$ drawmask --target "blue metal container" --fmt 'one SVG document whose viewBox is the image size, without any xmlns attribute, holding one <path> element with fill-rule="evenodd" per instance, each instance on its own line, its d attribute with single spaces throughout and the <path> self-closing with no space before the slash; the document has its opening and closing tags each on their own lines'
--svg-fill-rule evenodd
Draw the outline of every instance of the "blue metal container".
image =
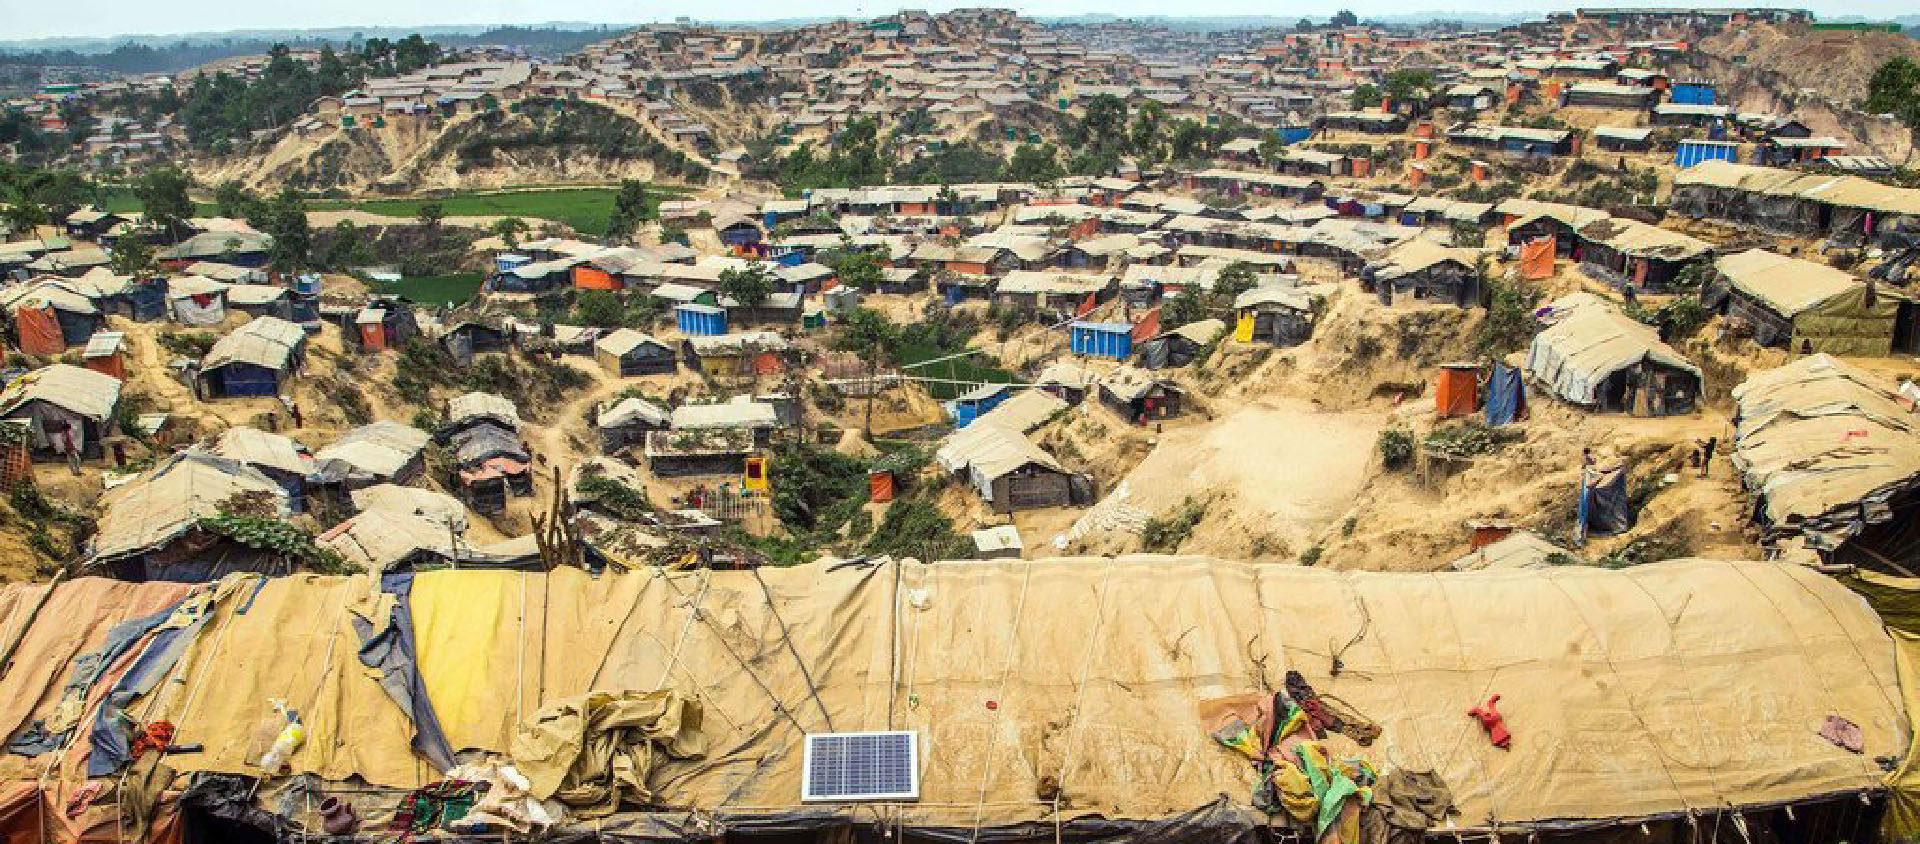
<svg viewBox="0 0 1920 844">
<path fill-rule="evenodd" d="M 727 334 L 727 311 L 714 306 L 695 304 L 676 305 L 674 309 L 678 329 L 683 334 L 691 336 L 715 336 Z"/>
</svg>

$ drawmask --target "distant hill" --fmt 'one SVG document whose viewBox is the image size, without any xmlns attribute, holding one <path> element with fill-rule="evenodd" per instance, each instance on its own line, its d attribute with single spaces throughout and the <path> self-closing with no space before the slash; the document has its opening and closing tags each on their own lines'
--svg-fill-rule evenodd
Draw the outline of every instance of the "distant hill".
<svg viewBox="0 0 1920 844">
<path fill-rule="evenodd" d="M 256 30 L 164 36 L 134 35 L 109 38 L 64 38 L 0 41 L 0 64 L 29 65 L 87 65 L 125 73 L 173 73 L 229 57 L 262 54 L 278 43 L 297 48 L 317 48 L 325 44 L 341 45 L 373 38 L 399 39 L 416 32 L 450 48 L 482 44 L 518 47 L 539 54 L 552 55 L 576 51 L 592 43 L 613 37 L 626 28 L 605 24 L 555 23 L 524 26 L 454 26 L 409 28 L 387 27 L 343 27 L 315 30 Z"/>
</svg>

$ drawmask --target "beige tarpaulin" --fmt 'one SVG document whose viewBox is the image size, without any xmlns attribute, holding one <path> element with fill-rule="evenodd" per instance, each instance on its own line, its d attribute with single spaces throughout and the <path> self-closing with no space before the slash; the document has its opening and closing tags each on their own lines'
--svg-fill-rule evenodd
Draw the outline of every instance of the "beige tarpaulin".
<svg viewBox="0 0 1920 844">
<path fill-rule="evenodd" d="M 1916 751 L 1920 751 L 1920 734 L 1915 734 L 1901 765 L 1885 779 L 1890 794 L 1882 829 L 1890 841 L 1903 842 L 1920 838 L 1920 759 L 1916 759 Z M 1896 646 L 1898 673 L 1905 705 L 1911 714 L 1920 708 L 1920 666 L 1920 635 L 1895 629 L 1892 633 Z"/>
<path fill-rule="evenodd" d="M 422 672 L 456 746 L 508 751 L 515 723 L 589 691 L 671 691 L 700 704 L 703 758 L 658 760 L 645 784 L 662 804 L 724 813 L 798 809 L 804 731 L 912 729 L 922 738 L 922 801 L 904 809 L 904 823 L 992 826 L 1054 817 L 1042 783 L 1058 783 L 1061 817 L 1164 818 L 1228 798 L 1245 806 L 1253 781 L 1244 759 L 1215 743 L 1196 714 L 1199 700 L 1278 687 L 1289 669 L 1384 730 L 1369 748 L 1335 743 L 1334 756 L 1362 756 L 1382 770 L 1433 770 L 1455 795 L 1463 824 L 1630 817 L 1783 801 L 1880 786 L 1875 757 L 1906 751 L 1905 709 L 1895 678 L 1893 645 L 1863 600 L 1821 574 L 1789 565 L 1689 561 L 1610 571 L 1579 567 L 1438 574 L 1370 574 L 1168 557 L 1014 561 L 625 574 L 442 571 L 418 575 L 414 588 Z M 407 787 L 432 774 L 407 749 L 412 728 L 356 659 L 350 614 L 373 603 L 366 577 L 280 579 L 226 597 L 152 710 L 209 751 L 169 760 L 183 770 L 247 770 L 246 750 L 273 697 L 301 709 L 310 733 L 291 770 Z M 1511 751 L 1493 748 L 1466 710 L 1495 693 L 1514 735 Z M 1817 734 L 1829 714 L 1860 725 L 1866 752 L 1855 755 Z M 61 623 L 89 624 L 85 607 Z"/>
<path fill-rule="evenodd" d="M 682 759 L 698 757 L 702 753 L 700 707 L 669 691 L 643 693 L 595 692 L 549 704 L 516 728 L 509 754 L 530 783 L 529 792 L 539 799 L 554 797 L 584 817 L 602 817 L 616 811 L 621 804 L 654 805 L 653 794 L 647 783 L 656 763 L 656 748 L 667 757 Z"/>
</svg>

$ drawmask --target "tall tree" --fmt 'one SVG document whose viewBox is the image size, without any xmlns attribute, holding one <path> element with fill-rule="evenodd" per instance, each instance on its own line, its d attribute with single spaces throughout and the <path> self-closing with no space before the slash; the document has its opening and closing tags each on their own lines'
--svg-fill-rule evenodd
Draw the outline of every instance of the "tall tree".
<svg viewBox="0 0 1920 844">
<path fill-rule="evenodd" d="M 267 215 L 269 224 L 267 231 L 273 238 L 270 261 L 274 269 L 282 273 L 298 272 L 308 268 L 312 246 L 312 235 L 303 198 L 289 185 L 282 189 L 271 201 Z"/>
<path fill-rule="evenodd" d="M 614 208 L 609 218 L 605 236 L 608 241 L 623 241 L 631 238 L 641 223 L 655 215 L 655 206 L 644 183 L 637 180 L 623 180 L 615 197 Z"/>
<path fill-rule="evenodd" d="M 175 167 L 167 166 L 149 170 L 135 183 L 134 192 L 142 207 L 146 222 L 165 232 L 170 242 L 177 242 L 185 236 L 187 221 L 194 213 L 194 206 L 187 192 L 192 182 L 187 174 Z"/>
<path fill-rule="evenodd" d="M 835 341 L 839 349 L 853 352 L 868 363 L 869 386 L 871 386 L 883 361 L 895 355 L 900 342 L 900 330 L 881 313 L 867 308 L 858 308 L 847 316 Z M 863 432 L 871 438 L 874 403 L 878 390 L 869 390 Z"/>
<path fill-rule="evenodd" d="M 1868 95 L 1863 104 L 1864 111 L 1879 114 L 1892 114 L 1911 129 L 1920 130 L 1920 64 L 1904 56 L 1890 59 L 1875 70 L 1868 82 Z"/>
<path fill-rule="evenodd" d="M 757 308 L 774 293 L 774 277 L 760 262 L 753 262 L 743 268 L 723 270 L 718 279 L 718 291 L 746 308 Z"/>
<path fill-rule="evenodd" d="M 143 234 L 136 232 L 125 235 L 114 242 L 110 255 L 110 265 L 113 272 L 117 275 L 141 279 L 151 277 L 157 269 L 157 264 L 154 250 Z"/>
</svg>

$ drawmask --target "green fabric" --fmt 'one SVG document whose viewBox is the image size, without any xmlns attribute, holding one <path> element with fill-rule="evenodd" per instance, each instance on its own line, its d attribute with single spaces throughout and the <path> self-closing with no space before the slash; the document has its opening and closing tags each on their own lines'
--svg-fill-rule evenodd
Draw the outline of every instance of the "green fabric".
<svg viewBox="0 0 1920 844">
<path fill-rule="evenodd" d="M 1339 820 L 1344 802 L 1359 792 L 1359 787 L 1335 766 L 1330 763 L 1322 746 L 1317 743 L 1309 742 L 1300 744 L 1296 749 L 1296 754 L 1319 803 L 1319 812 L 1316 821 L 1316 836 L 1324 835 L 1327 829 Z"/>
</svg>

